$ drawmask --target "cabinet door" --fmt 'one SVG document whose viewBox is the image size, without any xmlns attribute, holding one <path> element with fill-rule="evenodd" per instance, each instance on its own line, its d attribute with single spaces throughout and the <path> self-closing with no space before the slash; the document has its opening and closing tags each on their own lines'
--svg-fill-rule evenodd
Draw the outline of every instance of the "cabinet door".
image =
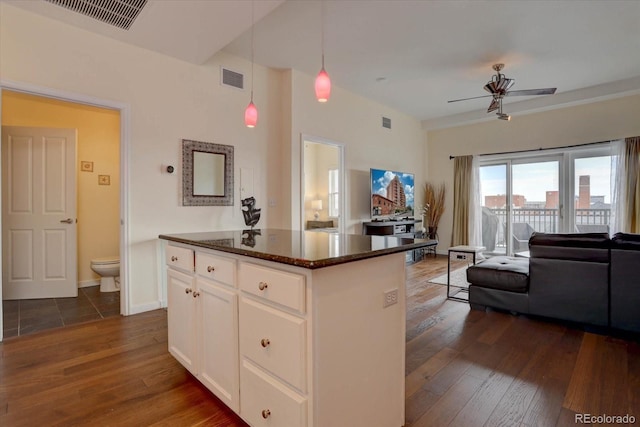
<svg viewBox="0 0 640 427">
<path fill-rule="evenodd" d="M 168 322 L 168 340 L 169 352 L 186 368 L 194 375 L 196 374 L 195 347 L 195 307 L 196 307 L 194 295 L 195 281 L 195 277 L 174 270 L 170 268 L 167 274 Z"/>
<path fill-rule="evenodd" d="M 238 348 L 238 296 L 234 293 L 219 286 L 205 279 L 198 278 L 198 296 L 200 317 L 198 322 L 200 326 L 199 338 L 200 348 L 200 381 L 228 406 L 237 413 L 239 412 L 239 371 Z"/>
</svg>

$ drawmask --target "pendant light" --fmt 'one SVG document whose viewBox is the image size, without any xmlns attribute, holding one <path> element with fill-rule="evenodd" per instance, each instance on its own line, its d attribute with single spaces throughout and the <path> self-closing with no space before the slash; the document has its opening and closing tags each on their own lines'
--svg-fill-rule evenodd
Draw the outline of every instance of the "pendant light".
<svg viewBox="0 0 640 427">
<path fill-rule="evenodd" d="M 318 102 L 327 102 L 330 96 L 331 90 L 331 82 L 328 74 L 325 69 L 324 64 L 324 16 L 325 12 L 324 7 L 324 1 L 321 2 L 321 37 L 322 59 L 322 67 L 316 78 L 315 83 L 315 91 Z"/>
<path fill-rule="evenodd" d="M 251 13 L 252 24 L 251 29 L 251 98 L 250 102 L 246 108 L 244 116 L 245 124 L 248 128 L 254 128 L 257 124 L 258 116 L 258 112 L 253 100 L 254 72 L 254 0 L 252 0 L 251 5 L 252 6 Z"/>
</svg>

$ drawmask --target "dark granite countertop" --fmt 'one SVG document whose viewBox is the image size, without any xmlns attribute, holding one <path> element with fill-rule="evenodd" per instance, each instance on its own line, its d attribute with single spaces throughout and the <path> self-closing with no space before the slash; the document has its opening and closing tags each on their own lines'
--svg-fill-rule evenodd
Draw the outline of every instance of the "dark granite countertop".
<svg viewBox="0 0 640 427">
<path fill-rule="evenodd" d="M 223 231 L 159 235 L 160 239 L 257 258 L 312 269 L 324 267 L 436 245 L 437 240 L 402 238 L 390 236 L 377 236 L 345 234 L 277 229 L 254 229 L 250 230 Z"/>
</svg>

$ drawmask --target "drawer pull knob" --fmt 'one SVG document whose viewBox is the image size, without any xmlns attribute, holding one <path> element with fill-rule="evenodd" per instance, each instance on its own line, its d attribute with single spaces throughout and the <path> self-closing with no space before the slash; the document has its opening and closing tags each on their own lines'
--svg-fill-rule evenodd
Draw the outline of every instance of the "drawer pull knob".
<svg viewBox="0 0 640 427">
<path fill-rule="evenodd" d="M 190 288 L 186 288 L 185 291 L 186 294 L 188 294 L 194 291 Z"/>
<path fill-rule="evenodd" d="M 198 292 L 193 292 L 193 297 L 196 298 L 201 294 Z"/>
<path fill-rule="evenodd" d="M 264 348 L 268 347 L 270 344 L 270 340 L 267 338 L 263 338 L 261 341 L 261 346 Z"/>
<path fill-rule="evenodd" d="M 171 259 L 172 262 L 174 262 L 178 260 L 178 257 L 176 256 L 172 256 Z"/>
<path fill-rule="evenodd" d="M 215 271 L 215 268 L 212 266 L 208 266 L 207 268 L 207 272 L 211 273 L 211 272 Z"/>
<path fill-rule="evenodd" d="M 268 288 L 268 284 L 265 282 L 260 282 L 258 288 L 262 291 Z"/>
<path fill-rule="evenodd" d="M 270 415 L 271 414 L 269 409 L 264 409 L 266 410 L 262 410 L 262 417 L 265 419 L 267 419 Z"/>
</svg>

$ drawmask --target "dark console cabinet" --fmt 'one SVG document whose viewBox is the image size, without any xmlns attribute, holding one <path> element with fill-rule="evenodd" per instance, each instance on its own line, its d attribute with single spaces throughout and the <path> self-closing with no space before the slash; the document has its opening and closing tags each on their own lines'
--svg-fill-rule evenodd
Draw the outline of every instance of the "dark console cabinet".
<svg viewBox="0 0 640 427">
<path fill-rule="evenodd" d="M 415 238 L 417 233 L 421 233 L 421 230 L 416 228 L 418 224 L 421 224 L 421 220 L 409 219 L 404 220 L 388 221 L 372 221 L 363 223 L 363 234 L 368 235 L 391 235 L 397 237 L 402 237 Z"/>
</svg>

